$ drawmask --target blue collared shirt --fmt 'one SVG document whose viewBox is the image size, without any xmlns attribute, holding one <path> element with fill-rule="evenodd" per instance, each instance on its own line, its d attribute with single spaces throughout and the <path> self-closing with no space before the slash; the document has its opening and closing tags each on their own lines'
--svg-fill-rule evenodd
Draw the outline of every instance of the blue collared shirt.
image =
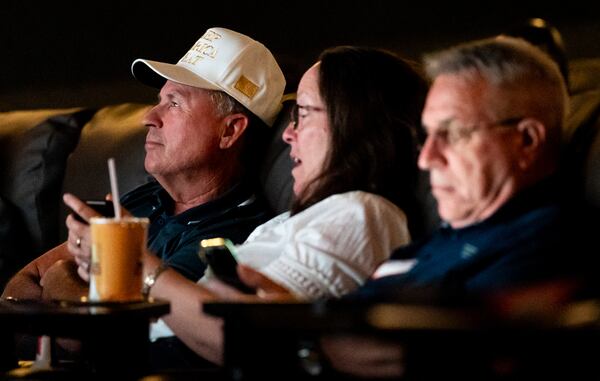
<svg viewBox="0 0 600 381">
<path fill-rule="evenodd" d="M 173 205 L 173 200 L 157 181 L 152 181 L 133 190 L 122 197 L 122 203 L 124 207 L 137 217 L 148 217 L 150 221 L 148 236 L 148 246 L 150 250 L 173 268 L 189 279 L 195 281 L 203 275 L 206 267 L 198 256 L 199 241 L 206 238 L 223 237 L 231 239 L 235 243 L 242 243 L 253 230 L 257 226 L 268 220 L 271 215 L 265 202 L 253 192 L 252 188 L 247 184 L 242 183 L 235 186 L 219 198 L 195 207 L 177 215 L 172 215 Z"/>
<path fill-rule="evenodd" d="M 402 259 L 415 258 L 418 263 L 407 273 L 388 276 L 367 282 L 353 297 L 359 299 L 389 299 L 406 297 L 409 289 L 428 290 L 425 295 L 431 298 L 465 298 L 545 280 L 577 276 L 584 273 L 588 263 L 594 262 L 598 248 L 596 244 L 583 243 L 584 238 L 596 242 L 582 223 L 589 220 L 578 219 L 561 201 L 557 179 L 549 178 L 521 192 L 508 202 L 491 217 L 479 223 L 455 230 L 445 223 L 428 239 L 397 250 L 391 258 Z"/>
</svg>

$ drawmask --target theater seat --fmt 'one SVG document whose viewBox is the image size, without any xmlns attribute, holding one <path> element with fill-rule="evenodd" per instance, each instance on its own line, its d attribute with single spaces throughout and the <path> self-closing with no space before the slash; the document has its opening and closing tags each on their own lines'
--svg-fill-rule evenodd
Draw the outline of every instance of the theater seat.
<svg viewBox="0 0 600 381">
<path fill-rule="evenodd" d="M 583 173 L 583 177 L 584 197 L 589 203 L 597 208 L 600 208 L 600 119 L 597 119 L 595 123 L 595 129 L 593 138 L 591 139 L 590 148 L 584 160 Z"/>
<path fill-rule="evenodd" d="M 563 155 L 565 170 L 569 185 L 573 187 L 577 194 L 582 195 L 590 205 L 600 207 L 600 59 L 583 59 L 572 62 L 570 66 L 571 90 L 571 98 L 570 111 L 564 131 L 565 147 Z"/>
<path fill-rule="evenodd" d="M 289 123 L 290 119 L 290 111 L 295 101 L 295 97 L 291 95 L 286 97 L 278 117 L 272 127 L 273 131 L 264 159 L 259 171 L 259 180 L 265 196 L 269 205 L 274 212 L 278 214 L 288 210 L 292 199 L 293 191 L 292 193 L 293 179 L 291 175 L 292 163 L 290 156 L 290 146 L 282 140 L 282 135 Z"/>
</svg>

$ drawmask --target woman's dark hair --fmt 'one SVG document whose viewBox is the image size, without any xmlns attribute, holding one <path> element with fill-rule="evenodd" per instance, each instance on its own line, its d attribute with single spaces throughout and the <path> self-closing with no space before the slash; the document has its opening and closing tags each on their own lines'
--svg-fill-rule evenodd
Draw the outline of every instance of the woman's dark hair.
<svg viewBox="0 0 600 381">
<path fill-rule="evenodd" d="M 319 77 L 319 89 L 327 110 L 331 139 L 331 145 L 321 174 L 297 199 L 292 208 L 292 213 L 297 213 L 331 195 L 356 190 L 370 192 L 387 198 L 406 212 L 410 222 L 412 211 L 416 209 L 415 190 L 418 171 L 416 163 L 417 155 L 417 131 L 420 127 L 420 118 L 427 90 L 427 83 L 413 65 L 390 52 L 373 48 L 342 46 L 325 50 L 320 56 Z"/>
</svg>

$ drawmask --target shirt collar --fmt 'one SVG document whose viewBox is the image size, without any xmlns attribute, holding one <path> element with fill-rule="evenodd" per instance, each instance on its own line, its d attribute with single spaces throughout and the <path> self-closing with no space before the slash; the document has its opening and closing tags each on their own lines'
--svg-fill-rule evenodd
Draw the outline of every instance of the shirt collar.
<svg viewBox="0 0 600 381">
<path fill-rule="evenodd" d="M 460 228 L 454 229 L 445 220 L 441 224 L 441 231 L 460 233 L 458 232 L 466 232 L 472 229 L 477 229 L 483 226 L 494 224 L 511 219 L 528 211 L 550 203 L 554 203 L 558 201 L 560 193 L 559 181 L 556 176 L 550 176 L 520 191 L 510 199 L 491 216 L 480 222 Z"/>
<path fill-rule="evenodd" d="M 257 199 L 250 185 L 246 182 L 242 181 L 231 187 L 218 198 L 192 208 L 176 216 L 172 215 L 174 201 L 164 188 L 162 187 L 154 192 L 154 202 L 156 206 L 156 210 L 161 211 L 166 217 L 174 219 L 183 224 L 193 224 L 202 222 L 202 221 L 220 214 L 224 214 L 234 208 L 251 204 Z"/>
</svg>

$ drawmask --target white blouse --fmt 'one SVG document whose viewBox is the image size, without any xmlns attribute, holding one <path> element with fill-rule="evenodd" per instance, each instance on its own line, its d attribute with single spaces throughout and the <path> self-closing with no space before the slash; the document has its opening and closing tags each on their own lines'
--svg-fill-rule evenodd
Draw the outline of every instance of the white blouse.
<svg viewBox="0 0 600 381">
<path fill-rule="evenodd" d="M 410 239 L 405 213 L 394 204 L 381 196 L 361 191 L 355 191 L 331 196 L 291 217 L 288 212 L 277 216 L 256 228 L 244 243 L 235 247 L 239 261 L 255 269 L 287 289 L 300 299 L 311 300 L 322 297 L 339 297 L 354 290 L 364 283 L 390 255 L 394 249 L 409 243 Z M 174 335 L 161 318 L 151 326 L 150 340 Z M 208 271 L 198 283 L 213 275 Z"/>
<path fill-rule="evenodd" d="M 359 287 L 370 277 L 378 266 L 389 257 L 393 250 L 410 242 L 405 213 L 394 204 L 381 196 L 361 191 L 354 191 L 331 196 L 295 215 L 290 217 L 288 213 L 284 213 L 257 227 L 242 245 L 237 246 L 238 260 L 243 263 L 252 267 L 290 291 L 299 299 L 310 300 L 322 297 L 339 297 Z"/>
</svg>

